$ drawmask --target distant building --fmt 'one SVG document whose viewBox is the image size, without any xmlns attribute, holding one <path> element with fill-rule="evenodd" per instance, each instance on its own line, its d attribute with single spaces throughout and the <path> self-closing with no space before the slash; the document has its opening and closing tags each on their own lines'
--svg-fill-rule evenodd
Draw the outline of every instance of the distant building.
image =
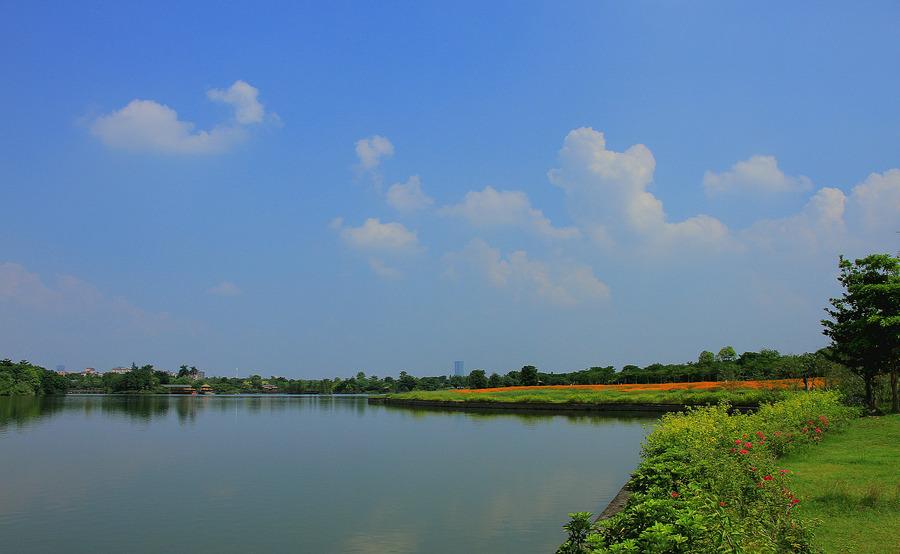
<svg viewBox="0 0 900 554">
<path fill-rule="evenodd" d="M 465 374 L 464 361 L 454 361 L 453 374 L 455 376 L 464 376 Z"/>
<path fill-rule="evenodd" d="M 107 372 L 109 373 L 118 374 L 122 374 L 127 373 L 131 371 L 131 367 L 114 367 Z"/>
<path fill-rule="evenodd" d="M 88 367 L 83 370 L 80 374 L 85 375 L 92 375 L 97 374 L 97 372 L 95 368 Z"/>
<path fill-rule="evenodd" d="M 62 364 L 56 366 L 55 370 L 57 374 L 64 375 L 66 371 L 66 366 Z"/>
</svg>

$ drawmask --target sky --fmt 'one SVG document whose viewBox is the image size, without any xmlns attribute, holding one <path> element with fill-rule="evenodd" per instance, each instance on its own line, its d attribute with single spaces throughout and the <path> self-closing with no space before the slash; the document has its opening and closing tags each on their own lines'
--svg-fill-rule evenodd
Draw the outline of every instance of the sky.
<svg viewBox="0 0 900 554">
<path fill-rule="evenodd" d="M 837 294 L 837 257 L 900 251 L 900 4 L 893 2 L 544 2 L 121 2 L 1 2 L 0 13 L 0 356 L 70 369 L 150 363 L 169 370 L 188 363 L 222 375 L 255 373 L 296 377 L 448 373 L 454 361 L 502 373 L 531 363 L 546 371 L 694 360 L 703 349 L 810 351 L 826 346 L 820 324 L 828 298 Z"/>
</svg>

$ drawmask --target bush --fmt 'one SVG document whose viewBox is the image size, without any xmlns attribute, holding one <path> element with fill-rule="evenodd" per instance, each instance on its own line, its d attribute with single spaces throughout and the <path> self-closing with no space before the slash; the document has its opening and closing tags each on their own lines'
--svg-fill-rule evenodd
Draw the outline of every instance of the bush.
<svg viewBox="0 0 900 554">
<path fill-rule="evenodd" d="M 734 552 L 810 552 L 811 531 L 791 515 L 800 500 L 790 491 L 790 470 L 778 465 L 778 456 L 799 445 L 817 444 L 824 434 L 842 425 L 858 415 L 858 411 L 843 405 L 836 392 L 795 393 L 777 403 L 764 405 L 754 414 L 730 414 L 728 404 L 691 409 L 683 413 L 665 415 L 642 447 L 642 461 L 628 484 L 633 493 L 625 508 L 613 517 L 594 526 L 582 543 L 584 552 L 711 552 L 723 550 Z"/>
</svg>

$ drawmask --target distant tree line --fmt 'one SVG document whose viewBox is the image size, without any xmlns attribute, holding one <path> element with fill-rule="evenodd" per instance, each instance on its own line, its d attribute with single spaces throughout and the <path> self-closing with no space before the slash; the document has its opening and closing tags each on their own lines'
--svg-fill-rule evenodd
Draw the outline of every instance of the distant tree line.
<svg viewBox="0 0 900 554">
<path fill-rule="evenodd" d="M 494 372 L 489 375 L 482 368 L 471 371 L 468 376 L 436 376 L 416 377 L 402 370 L 398 377 L 367 375 L 361 371 L 349 378 L 295 379 L 274 376 L 265 378 L 257 374 L 246 377 L 227 377 L 205 376 L 194 366 L 183 365 L 175 375 L 155 369 L 152 365 L 132 366 L 128 372 L 60 375 L 24 361 L 17 363 L 6 360 L 0 361 L 0 395 L 32 395 L 64 393 L 71 390 L 117 393 L 154 393 L 167 391 L 165 385 L 181 384 L 198 388 L 204 384 L 209 385 L 215 393 L 226 394 L 274 392 L 292 394 L 372 394 L 426 390 L 546 385 L 656 383 L 695 381 L 718 381 L 823 377 L 838 367 L 826 350 L 800 355 L 784 355 L 775 350 L 764 349 L 758 352 L 745 352 L 738 356 L 732 347 L 726 345 L 715 354 L 708 351 L 701 352 L 697 361 L 678 364 L 625 365 L 619 372 L 612 366 L 597 366 L 570 372 L 543 372 L 531 365 L 501 374 Z"/>
</svg>

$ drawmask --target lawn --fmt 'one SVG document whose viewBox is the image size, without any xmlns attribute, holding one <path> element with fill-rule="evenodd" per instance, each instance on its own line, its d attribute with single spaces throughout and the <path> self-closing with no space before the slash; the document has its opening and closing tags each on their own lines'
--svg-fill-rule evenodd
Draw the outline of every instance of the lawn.
<svg viewBox="0 0 900 554">
<path fill-rule="evenodd" d="M 820 444 L 790 454 L 781 460 L 783 466 L 793 471 L 792 485 L 797 496 L 803 499 L 799 511 L 803 518 L 820 520 L 815 529 L 815 543 L 826 552 L 900 553 L 900 415 L 856 419 L 844 432 L 830 436 Z"/>
<path fill-rule="evenodd" d="M 774 381 L 714 382 L 617 385 L 584 385 L 546 386 L 430 391 L 417 391 L 387 395 L 389 398 L 405 400 L 423 400 L 453 402 L 534 403 L 578 403 L 615 404 L 620 403 L 698 405 L 716 403 L 724 399 L 735 405 L 754 405 L 764 402 L 772 402 L 783 399 L 803 386 L 799 380 L 780 380 Z"/>
</svg>

